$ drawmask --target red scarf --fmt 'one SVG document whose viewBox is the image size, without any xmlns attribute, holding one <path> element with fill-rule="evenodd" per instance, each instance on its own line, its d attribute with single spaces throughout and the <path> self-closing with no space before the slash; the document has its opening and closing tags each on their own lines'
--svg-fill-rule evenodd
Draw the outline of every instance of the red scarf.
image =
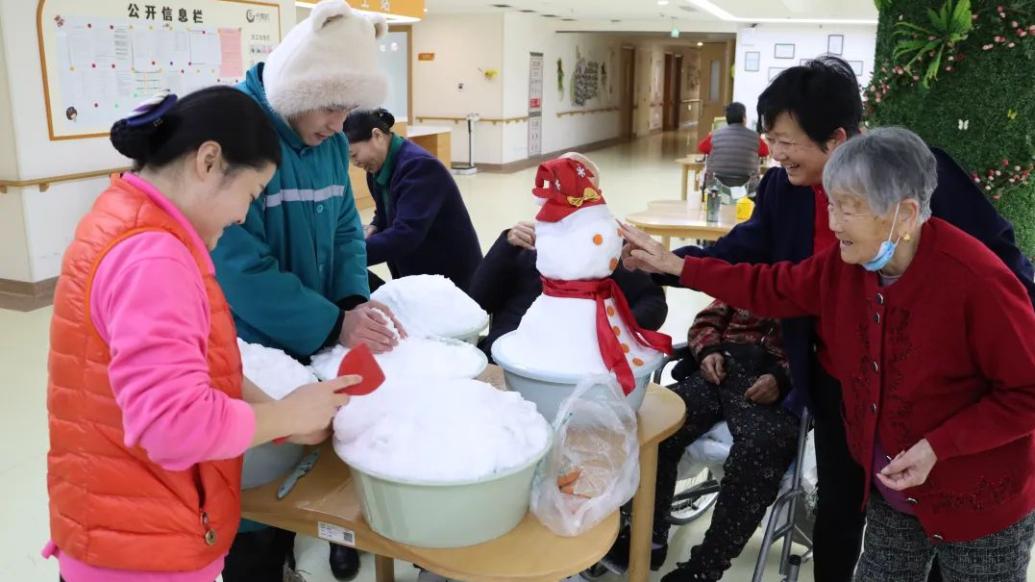
<svg viewBox="0 0 1035 582">
<path fill-rule="evenodd" d="M 598 343 L 602 358 L 608 370 L 615 373 L 626 395 L 630 394 L 635 386 L 635 380 L 621 343 L 609 320 L 605 304 L 606 299 L 613 298 L 617 311 L 617 315 L 631 332 L 635 341 L 641 345 L 668 354 L 672 353 L 672 339 L 667 335 L 641 328 L 636 322 L 624 294 L 612 278 L 584 281 L 560 281 L 542 277 L 543 293 L 550 297 L 588 299 L 596 301 L 596 323 Z"/>
</svg>

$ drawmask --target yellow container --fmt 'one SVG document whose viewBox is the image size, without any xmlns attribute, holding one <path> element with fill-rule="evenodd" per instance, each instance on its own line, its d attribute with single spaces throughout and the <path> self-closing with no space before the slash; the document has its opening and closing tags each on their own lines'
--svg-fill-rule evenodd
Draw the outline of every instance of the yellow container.
<svg viewBox="0 0 1035 582">
<path fill-rule="evenodd" d="M 738 222 L 742 222 L 748 220 L 752 215 L 755 205 L 751 199 L 745 196 L 736 203 L 736 218 Z"/>
</svg>

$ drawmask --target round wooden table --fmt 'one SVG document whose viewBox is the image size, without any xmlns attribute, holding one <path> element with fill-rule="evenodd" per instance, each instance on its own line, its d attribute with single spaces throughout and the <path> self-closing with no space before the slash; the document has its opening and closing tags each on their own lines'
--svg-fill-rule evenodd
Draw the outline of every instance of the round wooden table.
<svg viewBox="0 0 1035 582">
<path fill-rule="evenodd" d="M 663 200 L 648 203 L 648 209 L 626 216 L 627 222 L 653 236 L 661 237 L 663 245 L 669 250 L 673 238 L 715 241 L 729 233 L 737 224 L 734 205 L 724 205 L 717 222 L 709 222 L 704 208 L 697 201 Z"/>
<path fill-rule="evenodd" d="M 394 581 L 394 559 L 407 561 L 448 578 L 474 582 L 555 582 L 578 573 L 599 561 L 611 547 L 618 535 L 619 517 L 617 512 L 589 532 L 574 538 L 557 536 L 545 528 L 530 512 L 514 530 L 499 538 L 476 546 L 452 549 L 419 548 L 393 542 L 372 531 L 363 518 L 359 501 L 348 467 L 336 456 L 330 443 L 324 443 L 318 462 L 309 475 L 303 477 L 284 500 L 276 500 L 280 480 L 242 493 L 242 512 L 246 519 L 349 546 L 376 554 L 376 578 L 378 582 Z M 639 412 L 640 484 L 633 506 L 629 581 L 644 582 L 648 579 L 658 444 L 682 426 L 686 406 L 671 390 L 652 385 Z M 504 384 L 501 369 L 491 365 L 480 379 L 502 388 Z"/>
</svg>

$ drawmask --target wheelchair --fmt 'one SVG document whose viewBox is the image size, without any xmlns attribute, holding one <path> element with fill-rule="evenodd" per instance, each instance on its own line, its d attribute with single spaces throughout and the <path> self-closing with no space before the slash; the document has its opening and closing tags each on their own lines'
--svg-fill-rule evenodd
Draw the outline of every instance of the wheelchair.
<svg viewBox="0 0 1035 582">
<path fill-rule="evenodd" d="M 784 477 L 779 494 L 763 520 L 766 524 L 761 549 L 758 556 L 751 582 L 763 582 L 768 557 L 773 548 L 779 545 L 780 558 L 779 573 L 781 582 L 797 582 L 800 567 L 812 558 L 812 526 L 814 521 L 806 505 L 803 478 L 808 435 L 811 429 L 811 414 L 805 409 L 800 422 L 796 457 Z M 721 462 L 681 473 L 676 485 L 675 494 L 669 513 L 669 522 L 673 525 L 686 525 L 701 517 L 715 504 L 721 485 Z M 690 349 L 684 344 L 679 344 L 653 376 L 653 383 L 661 385 L 662 378 L 669 365 L 690 356 Z M 584 572 L 581 577 L 592 580 L 603 575 L 608 569 L 598 565 Z M 795 545 L 801 546 L 796 553 Z"/>
</svg>

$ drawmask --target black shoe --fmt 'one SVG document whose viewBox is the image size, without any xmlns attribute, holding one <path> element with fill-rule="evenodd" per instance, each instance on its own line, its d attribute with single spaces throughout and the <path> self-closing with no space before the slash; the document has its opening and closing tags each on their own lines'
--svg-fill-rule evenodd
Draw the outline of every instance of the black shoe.
<svg viewBox="0 0 1035 582">
<path fill-rule="evenodd" d="M 678 563 L 676 569 L 661 577 L 661 582 L 718 582 L 719 578 L 711 577 L 691 567 L 689 563 Z"/>
<path fill-rule="evenodd" d="M 360 566 L 360 558 L 357 550 L 344 546 L 331 544 L 329 560 L 330 567 L 333 574 L 336 579 L 343 582 L 347 582 L 354 579 L 358 574 Z"/>
<path fill-rule="evenodd" d="M 600 563 L 615 574 L 624 575 L 628 569 L 631 537 L 628 528 L 621 531 L 615 543 Z M 650 570 L 659 571 L 667 559 L 668 545 L 667 540 L 655 534 L 651 551 Z"/>
</svg>

